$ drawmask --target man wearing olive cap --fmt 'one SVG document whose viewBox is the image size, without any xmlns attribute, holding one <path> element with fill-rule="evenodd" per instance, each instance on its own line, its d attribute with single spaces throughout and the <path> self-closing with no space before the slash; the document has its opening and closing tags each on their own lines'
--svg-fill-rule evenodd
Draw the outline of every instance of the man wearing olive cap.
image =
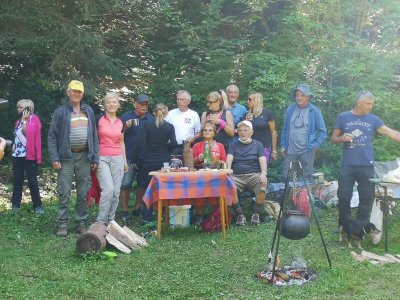
<svg viewBox="0 0 400 300">
<path fill-rule="evenodd" d="M 305 179 L 310 182 L 312 181 L 313 168 L 315 153 L 321 146 L 325 140 L 327 132 L 325 124 L 320 110 L 309 102 L 314 96 L 309 86 L 305 83 L 301 83 L 294 88 L 291 94 L 291 98 L 295 103 L 290 104 L 285 113 L 285 117 L 281 137 L 281 154 L 284 158 L 283 167 L 283 175 L 285 179 L 288 174 L 290 162 L 295 161 L 299 161 L 303 169 Z"/>
<path fill-rule="evenodd" d="M 58 172 L 57 189 L 59 197 L 59 204 L 57 216 L 57 225 L 58 227 L 57 236 L 64 237 L 68 235 L 69 207 L 73 179 L 76 183 L 77 199 L 75 217 L 77 224 L 77 232 L 81 234 L 86 231 L 86 222 L 88 215 L 87 195 L 90 187 L 90 171 L 96 169 L 99 159 L 99 142 L 97 133 L 95 117 L 93 111 L 89 105 L 83 103 L 84 87 L 83 83 L 73 79 L 69 84 L 67 90 L 68 101 L 56 109 L 53 115 L 48 135 L 48 148 L 49 158 L 53 168 Z"/>
</svg>

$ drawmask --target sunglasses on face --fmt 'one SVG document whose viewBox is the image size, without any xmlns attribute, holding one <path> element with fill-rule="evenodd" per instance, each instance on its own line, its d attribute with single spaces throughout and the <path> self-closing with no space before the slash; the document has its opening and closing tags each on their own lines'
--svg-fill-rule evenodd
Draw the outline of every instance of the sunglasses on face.
<svg viewBox="0 0 400 300">
<path fill-rule="evenodd" d="M 208 99 L 207 103 L 208 105 L 211 104 L 218 102 L 218 100 L 214 101 L 209 101 Z"/>
<path fill-rule="evenodd" d="M 252 98 L 248 98 L 247 100 L 248 102 L 252 102 L 254 100 Z"/>
<path fill-rule="evenodd" d="M 201 131 L 206 132 L 212 132 L 215 130 L 211 129 L 204 129 Z"/>
</svg>

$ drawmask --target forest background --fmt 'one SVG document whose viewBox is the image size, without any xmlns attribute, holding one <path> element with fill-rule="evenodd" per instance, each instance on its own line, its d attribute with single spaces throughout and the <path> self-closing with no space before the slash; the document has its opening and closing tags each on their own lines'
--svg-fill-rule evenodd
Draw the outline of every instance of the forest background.
<svg viewBox="0 0 400 300">
<path fill-rule="evenodd" d="M 82 80 L 85 85 L 85 101 L 97 105 L 109 89 L 119 89 L 125 100 L 121 112 L 132 108 L 128 100 L 138 93 L 148 93 L 153 99 L 151 106 L 158 102 L 166 102 L 171 109 L 175 107 L 175 92 L 180 89 L 187 89 L 192 95 L 191 108 L 199 112 L 206 110 L 206 97 L 209 92 L 226 88 L 232 82 L 240 87 L 240 102 L 244 104 L 248 94 L 257 90 L 264 95 L 264 106 L 272 110 L 275 115 L 280 133 L 285 109 L 291 100 L 287 96 L 298 82 L 308 82 L 316 96 L 313 103 L 321 109 L 330 135 L 338 113 L 351 109 L 358 91 L 369 90 L 377 97 L 373 112 L 382 118 L 387 126 L 399 130 L 400 103 L 398 97 L 400 85 L 400 2 L 391 0 L 370 1 L 360 0 L 281 1 L 277 0 L 89 0 L 72 1 L 50 0 L 1 0 L 0 5 L 0 97 L 11 101 L 11 110 L 1 113 L 0 137 L 12 138 L 12 128 L 17 117 L 15 105 L 19 99 L 28 98 L 34 101 L 36 111 L 43 122 L 43 145 L 46 145 L 48 127 L 54 109 L 64 101 L 66 84 L 72 79 Z M 336 179 L 341 155 L 341 147 L 332 145 L 328 139 L 316 158 L 316 169 L 325 172 L 327 179 Z M 391 160 L 400 156 L 400 146 L 385 138 L 377 138 L 376 143 L 376 160 Z M 281 160 L 270 165 L 270 177 L 279 178 Z"/>
</svg>

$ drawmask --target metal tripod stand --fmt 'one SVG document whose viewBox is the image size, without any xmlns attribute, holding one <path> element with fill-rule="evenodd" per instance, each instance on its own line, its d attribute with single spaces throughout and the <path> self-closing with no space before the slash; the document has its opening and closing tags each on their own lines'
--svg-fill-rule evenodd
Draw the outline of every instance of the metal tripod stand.
<svg viewBox="0 0 400 300">
<path fill-rule="evenodd" d="M 281 235 L 282 225 L 283 222 L 281 222 L 283 209 L 288 206 L 287 200 L 290 198 L 288 194 L 289 192 L 290 194 L 289 183 L 290 174 L 292 174 L 294 178 L 299 170 L 300 172 L 306 187 L 309 200 L 311 201 L 313 199 L 311 194 L 309 185 L 305 179 L 302 167 L 300 162 L 296 161 L 291 161 L 289 169 L 286 175 L 286 180 L 284 190 L 283 200 L 281 204 L 277 222 L 273 238 L 272 245 L 268 257 L 268 263 L 271 263 L 272 256 L 275 246 L 275 240 L 276 242 L 276 246 L 273 264 L 272 273 L 271 284 L 275 276 L 275 271 L 279 249 Z M 318 218 L 315 211 L 312 203 L 310 203 L 312 215 L 315 220 L 321 239 L 328 262 L 330 268 L 332 267 L 331 260 L 329 256 L 325 242 L 319 223 Z"/>
</svg>

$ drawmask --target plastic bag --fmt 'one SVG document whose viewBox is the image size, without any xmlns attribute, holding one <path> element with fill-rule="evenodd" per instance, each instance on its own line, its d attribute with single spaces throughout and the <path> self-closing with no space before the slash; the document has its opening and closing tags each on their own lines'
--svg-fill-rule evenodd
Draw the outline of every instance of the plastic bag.
<svg viewBox="0 0 400 300">
<path fill-rule="evenodd" d="M 219 231 L 222 229 L 221 222 L 221 213 L 220 208 L 217 208 L 216 210 L 212 212 L 210 216 L 209 216 L 200 223 L 201 230 L 204 232 L 214 232 Z M 228 210 L 228 214 L 226 217 L 228 225 L 232 220 L 232 216 Z"/>
<path fill-rule="evenodd" d="M 377 199 L 374 199 L 372 206 L 370 217 L 370 222 L 374 224 L 378 230 L 382 231 L 378 234 L 371 234 L 372 242 L 373 244 L 377 244 L 380 240 L 382 235 L 383 227 L 383 213 L 381 209 L 381 200 Z"/>
<path fill-rule="evenodd" d="M 274 220 L 278 220 L 280 210 L 280 206 L 278 202 L 266 200 L 264 204 L 264 207 L 267 212 Z"/>
<path fill-rule="evenodd" d="M 305 188 L 299 188 L 301 189 L 294 190 L 293 193 L 293 202 L 297 210 L 302 212 L 306 214 L 309 219 L 310 219 L 311 213 L 310 208 L 310 204 L 307 189 Z"/>
</svg>

